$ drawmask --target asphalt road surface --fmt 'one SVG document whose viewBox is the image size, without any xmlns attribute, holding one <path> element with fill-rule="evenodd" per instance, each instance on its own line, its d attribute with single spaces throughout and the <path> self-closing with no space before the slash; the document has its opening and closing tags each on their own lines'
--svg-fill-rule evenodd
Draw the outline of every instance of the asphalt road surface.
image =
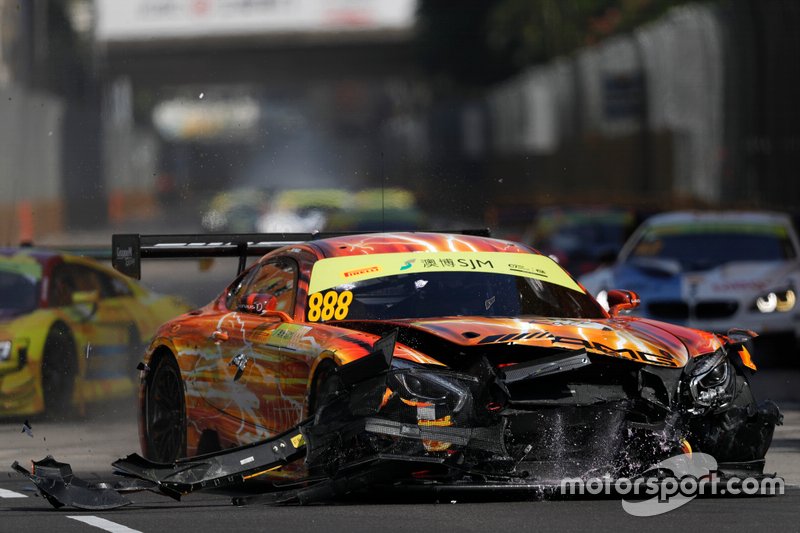
<svg viewBox="0 0 800 533">
<path fill-rule="evenodd" d="M 137 430 L 132 400 L 95 409 L 86 419 L 61 422 L 30 420 L 31 433 L 23 432 L 21 419 L 0 423 L 0 533 L 29 531 L 69 533 L 75 531 L 151 532 L 284 531 L 295 533 L 302 531 L 534 531 L 639 531 L 643 529 L 689 531 L 700 527 L 712 531 L 742 531 L 767 526 L 776 531 L 797 531 L 800 526 L 800 404 L 786 401 L 784 425 L 778 428 L 767 461 L 767 471 L 776 472 L 786 480 L 784 494 L 770 497 L 746 497 L 698 498 L 673 511 L 651 517 L 633 517 L 624 510 L 620 499 L 585 499 L 565 501 L 491 501 L 499 498 L 487 495 L 487 501 L 461 501 L 456 496 L 437 501 L 435 496 L 416 501 L 376 497 L 352 500 L 326 505 L 294 506 L 273 506 L 258 504 L 239 507 L 231 505 L 231 493 L 193 493 L 179 502 L 148 492 L 127 495 L 134 502 L 129 506 L 111 511 L 89 512 L 66 508 L 57 510 L 39 496 L 31 483 L 11 470 L 10 465 L 15 459 L 28 469 L 30 460 L 39 460 L 50 454 L 59 460 L 70 463 L 78 476 L 89 481 L 115 481 L 110 462 L 138 450 Z"/>
<path fill-rule="evenodd" d="M 214 532 L 263 531 L 296 533 L 304 531 L 338 532 L 425 531 L 558 531 L 562 532 L 611 531 L 750 531 L 768 528 L 772 531 L 797 531 L 800 490 L 788 489 L 785 495 L 767 498 L 729 499 L 696 499 L 669 513 L 650 517 L 634 517 L 626 514 L 618 500 L 602 500 L 469 503 L 348 503 L 332 505 L 274 507 L 261 505 L 233 507 L 226 496 L 211 494 L 193 495 L 180 503 L 149 495 L 141 495 L 134 505 L 109 512 L 83 512 L 54 510 L 40 498 L 30 497 L 0 500 L 0 532 L 86 532 L 103 530 L 124 533 L 137 532 Z M 17 482 L 10 486 L 21 491 L 25 487 Z"/>
</svg>

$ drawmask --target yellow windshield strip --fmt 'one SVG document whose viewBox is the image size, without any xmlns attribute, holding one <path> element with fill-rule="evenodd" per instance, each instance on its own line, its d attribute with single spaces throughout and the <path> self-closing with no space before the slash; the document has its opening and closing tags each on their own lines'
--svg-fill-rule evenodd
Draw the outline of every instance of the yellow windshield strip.
<svg viewBox="0 0 800 533">
<path fill-rule="evenodd" d="M 31 278 L 34 280 L 41 278 L 42 274 L 42 268 L 38 261 L 28 256 L 21 254 L 17 254 L 13 256 L 6 256 L 0 257 L 0 270 L 18 274 Z"/>
<path fill-rule="evenodd" d="M 732 221 L 730 222 L 711 222 L 697 221 L 690 224 L 673 224 L 661 226 L 653 226 L 652 233 L 659 236 L 666 235 L 700 234 L 709 233 L 736 233 L 766 235 L 770 235 L 778 237 L 785 237 L 787 234 L 785 226 L 770 224 L 762 224 Z"/>
<path fill-rule="evenodd" d="M 542 255 L 496 252 L 417 252 L 413 253 L 398 253 L 370 254 L 327 258 L 319 260 L 314 266 L 309 286 L 309 295 L 321 291 L 349 283 L 402 274 L 425 274 L 433 272 L 479 272 L 520 276 L 548 282 L 580 292 L 585 292 L 554 260 Z"/>
</svg>

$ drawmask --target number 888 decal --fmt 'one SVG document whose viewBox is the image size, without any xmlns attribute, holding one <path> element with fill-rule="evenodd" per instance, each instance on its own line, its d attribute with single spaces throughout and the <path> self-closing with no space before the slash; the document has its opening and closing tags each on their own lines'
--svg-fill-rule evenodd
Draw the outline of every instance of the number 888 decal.
<svg viewBox="0 0 800 533">
<path fill-rule="evenodd" d="M 308 302 L 307 320 L 311 322 L 326 321 L 333 319 L 340 320 L 344 320 L 349 312 L 349 307 L 353 300 L 353 294 L 351 290 L 346 290 L 339 293 L 333 289 L 324 293 L 318 292 L 310 295 Z"/>
</svg>

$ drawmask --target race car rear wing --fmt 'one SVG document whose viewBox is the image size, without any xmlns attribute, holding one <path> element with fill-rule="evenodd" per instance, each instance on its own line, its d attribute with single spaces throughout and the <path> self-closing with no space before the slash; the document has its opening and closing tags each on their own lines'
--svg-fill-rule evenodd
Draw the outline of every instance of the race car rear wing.
<svg viewBox="0 0 800 533">
<path fill-rule="evenodd" d="M 280 247 L 320 239 L 357 233 L 340 232 L 332 233 L 317 232 L 319 233 L 259 233 L 237 234 L 182 234 L 168 235 L 113 234 L 112 238 L 111 261 L 114 268 L 125 275 L 137 279 L 141 279 L 141 260 L 149 258 L 198 258 L 239 257 L 238 272 L 243 272 L 248 257 L 261 256 Z M 489 230 L 485 228 L 446 232 L 469 235 L 490 236 Z"/>
</svg>

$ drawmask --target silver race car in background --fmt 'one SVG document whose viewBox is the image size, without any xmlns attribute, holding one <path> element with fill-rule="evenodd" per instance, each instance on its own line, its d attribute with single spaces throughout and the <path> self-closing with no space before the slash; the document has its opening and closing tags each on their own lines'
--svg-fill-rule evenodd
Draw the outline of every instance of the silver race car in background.
<svg viewBox="0 0 800 533">
<path fill-rule="evenodd" d="M 788 341 L 780 346 L 795 346 L 800 333 L 800 308 L 797 301 L 797 291 L 800 284 L 800 267 L 798 238 L 790 217 L 781 213 L 746 211 L 714 212 L 695 212 L 684 211 L 659 214 L 648 219 L 637 229 L 621 250 L 615 263 L 585 275 L 578 281 L 603 304 L 609 290 L 622 288 L 634 291 L 641 297 L 642 305 L 631 314 L 710 331 L 723 332 L 734 326 L 754 331 L 763 337 Z"/>
</svg>

